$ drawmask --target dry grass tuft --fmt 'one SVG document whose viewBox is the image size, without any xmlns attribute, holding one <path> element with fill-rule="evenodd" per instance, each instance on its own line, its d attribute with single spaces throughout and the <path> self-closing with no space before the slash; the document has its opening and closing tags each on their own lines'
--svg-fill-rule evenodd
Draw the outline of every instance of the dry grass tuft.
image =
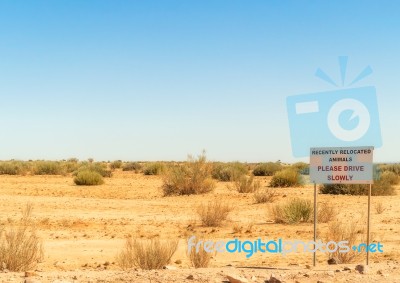
<svg viewBox="0 0 400 283">
<path fill-rule="evenodd" d="M 249 177 L 245 176 L 241 176 L 234 181 L 234 188 L 240 193 L 252 193 L 256 191 L 261 188 L 261 183 L 257 180 L 256 179 L 255 181 L 253 176 Z"/>
<path fill-rule="evenodd" d="M 214 253 L 207 252 L 204 248 L 204 242 L 199 243 L 198 239 L 197 241 L 194 242 L 194 246 L 192 246 L 191 250 L 188 250 L 188 255 L 191 263 L 193 267 L 198 268 L 207 268 Z"/>
<path fill-rule="evenodd" d="M 276 205 L 272 207 L 272 213 L 275 223 L 281 223 L 296 224 L 302 222 L 306 222 L 310 221 L 313 212 L 313 208 L 311 202 L 307 200 L 295 198 L 282 205 Z"/>
<path fill-rule="evenodd" d="M 189 155 L 188 161 L 183 165 L 171 166 L 163 175 L 163 191 L 165 196 L 174 195 L 181 195 L 202 194 L 207 193 L 213 190 L 215 186 L 215 182 L 212 178 L 212 164 L 206 160 L 205 152 L 196 159 Z"/>
<path fill-rule="evenodd" d="M 216 227 L 221 226 L 222 222 L 226 220 L 229 214 L 232 210 L 232 208 L 230 205 L 219 200 L 216 200 L 212 202 L 208 202 L 207 204 L 202 204 L 197 208 L 197 212 L 203 225 L 209 227 Z"/>
<path fill-rule="evenodd" d="M 327 223 L 334 220 L 336 218 L 338 214 L 338 210 L 332 205 L 328 203 L 320 203 L 322 204 L 318 205 L 318 213 L 317 215 L 319 224 L 320 223 Z"/>
<path fill-rule="evenodd" d="M 378 202 L 377 204 L 376 202 L 375 209 L 375 210 L 377 214 L 382 214 L 386 209 L 382 202 Z"/>
<path fill-rule="evenodd" d="M 22 217 L 18 224 L 16 224 L 8 228 L 4 228 L 0 229 L 0 263 L 2 263 L 2 268 L 17 272 L 31 269 L 35 267 L 39 261 L 43 260 L 43 252 L 42 243 L 37 234 L 37 229 L 32 218 L 33 205 L 28 203 L 22 213 Z"/>
<path fill-rule="evenodd" d="M 348 247 L 350 247 L 349 251 L 344 253 L 340 253 L 338 248 L 337 252 L 329 253 L 329 258 L 334 258 L 340 263 L 348 263 L 355 262 L 360 256 L 364 256 L 364 254 L 359 252 L 352 249 L 353 246 L 358 244 L 364 242 L 363 235 L 364 230 L 359 226 L 358 221 L 353 221 L 347 224 L 339 221 L 336 221 L 329 223 L 328 228 L 326 235 L 326 242 L 333 241 L 337 243 L 341 241 L 348 241 Z"/>
<path fill-rule="evenodd" d="M 127 238 L 123 251 L 117 255 L 117 261 L 120 267 L 125 270 L 134 267 L 136 267 L 147 270 L 157 269 L 161 269 L 170 262 L 173 255 L 177 249 L 178 244 L 178 240 L 170 240 L 160 241 L 159 239 L 145 240 L 138 240 L 130 238 Z"/>
<path fill-rule="evenodd" d="M 254 199 L 256 203 L 273 203 L 278 196 L 276 190 L 267 187 L 267 188 L 260 189 L 255 192 L 254 195 Z"/>
</svg>

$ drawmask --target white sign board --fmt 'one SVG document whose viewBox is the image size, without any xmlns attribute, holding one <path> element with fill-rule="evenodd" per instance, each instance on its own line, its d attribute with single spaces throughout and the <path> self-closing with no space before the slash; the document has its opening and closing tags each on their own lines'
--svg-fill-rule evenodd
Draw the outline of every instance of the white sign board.
<svg viewBox="0 0 400 283">
<path fill-rule="evenodd" d="M 311 182 L 322 184 L 335 184 L 339 183 L 346 184 L 373 184 L 373 147 L 334 147 L 330 148 L 310 148 L 310 176 Z"/>
</svg>

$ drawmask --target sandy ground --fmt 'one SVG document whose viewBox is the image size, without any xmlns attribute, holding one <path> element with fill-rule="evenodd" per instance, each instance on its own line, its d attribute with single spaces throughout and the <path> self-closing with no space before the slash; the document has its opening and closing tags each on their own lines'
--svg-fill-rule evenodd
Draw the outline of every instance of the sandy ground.
<svg viewBox="0 0 400 283">
<path fill-rule="evenodd" d="M 244 254 L 233 254 L 224 253 L 216 255 L 207 269 L 193 269 L 186 255 L 187 239 L 194 234 L 199 235 L 204 239 L 266 239 L 295 239 L 308 241 L 313 239 L 313 225 L 309 223 L 290 225 L 273 223 L 270 213 L 270 204 L 255 204 L 252 194 L 240 194 L 228 188 L 226 183 L 219 182 L 215 191 L 207 195 L 163 197 L 161 189 L 162 179 L 157 176 L 146 176 L 129 172 L 115 172 L 112 178 L 107 178 L 105 185 L 94 187 L 78 187 L 73 184 L 72 177 L 56 176 L 0 176 L 0 225 L 9 225 L 19 219 L 23 208 L 29 201 L 35 205 L 33 215 L 44 243 L 45 259 L 38 265 L 35 278 L 42 282 L 53 282 L 57 279 L 64 279 L 70 282 L 224 282 L 229 274 L 241 276 L 251 282 L 263 282 L 273 274 L 286 282 L 383 282 L 400 282 L 400 272 L 398 262 L 400 258 L 400 192 L 394 197 L 372 197 L 372 238 L 384 244 L 384 253 L 372 254 L 368 274 L 361 274 L 354 270 L 355 264 L 327 265 L 328 254 L 317 253 L 317 267 L 309 269 L 305 265 L 312 265 L 312 253 L 296 253 L 284 256 L 277 254 L 256 254 L 247 260 Z M 157 237 L 164 239 L 180 239 L 178 250 L 172 258 L 172 270 L 146 271 L 135 270 L 123 271 L 115 264 L 115 256 L 122 249 L 126 236 L 145 239 Z M 328 202 L 338 207 L 340 221 L 347 222 L 357 218 L 366 228 L 367 196 L 341 196 L 319 195 L 319 203 Z M 196 216 L 195 209 L 200 203 L 205 203 L 216 198 L 222 199 L 234 206 L 228 221 L 218 228 L 202 227 Z M 279 197 L 275 203 L 284 202 L 293 197 L 312 199 L 313 195 L 312 185 L 301 188 L 278 189 Z M 0 273 L 0 282 L 23 282 L 23 273 Z M 381 201 L 386 209 L 382 214 L 378 214 L 373 207 Z M 327 229 L 327 224 L 319 224 L 319 235 L 323 236 Z M 268 177 L 260 179 L 264 185 L 268 185 Z M 363 255 L 357 263 L 364 264 L 366 259 Z M 185 279 L 192 274 L 194 279 Z M 233 228 L 242 227 L 239 232 Z M 347 266 L 351 271 L 343 270 Z"/>
</svg>

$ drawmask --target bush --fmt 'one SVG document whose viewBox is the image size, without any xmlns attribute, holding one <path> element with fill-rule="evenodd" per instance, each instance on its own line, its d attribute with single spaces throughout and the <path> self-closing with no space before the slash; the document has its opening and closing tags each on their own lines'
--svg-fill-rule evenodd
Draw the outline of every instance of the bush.
<svg viewBox="0 0 400 283">
<path fill-rule="evenodd" d="M 33 174 L 36 175 L 62 175 L 63 173 L 63 171 L 59 162 L 51 161 L 38 161 L 34 163 Z"/>
<path fill-rule="evenodd" d="M 396 174 L 391 171 L 383 171 L 380 176 L 380 180 L 384 180 L 386 182 L 391 185 L 397 185 L 399 182 L 399 175 Z"/>
<path fill-rule="evenodd" d="M 395 174 L 400 176 L 400 164 L 381 164 L 379 167 L 379 169 L 383 172 L 387 171 L 395 173 Z"/>
<path fill-rule="evenodd" d="M 282 170 L 275 173 L 270 182 L 270 187 L 291 187 L 298 186 L 302 185 L 302 181 L 300 173 L 296 170 L 292 168 L 287 168 Z"/>
<path fill-rule="evenodd" d="M 361 256 L 363 256 L 363 253 L 355 251 L 350 247 L 357 246 L 359 242 L 364 242 L 362 236 L 359 232 L 363 232 L 361 227 L 357 224 L 356 220 L 346 224 L 342 222 L 336 221 L 332 222 L 328 225 L 328 230 L 326 236 L 326 242 L 333 241 L 337 243 L 341 241 L 348 241 L 349 251 L 345 253 L 340 253 L 338 248 L 337 251 L 332 253 L 328 253 L 330 258 L 334 257 L 340 264 L 346 263 L 350 263 L 355 261 Z"/>
<path fill-rule="evenodd" d="M 131 237 L 126 240 L 125 246 L 123 250 L 117 257 L 117 261 L 120 267 L 125 270 L 133 267 L 137 267 L 146 270 L 161 269 L 170 262 L 173 255 L 177 249 L 178 244 L 177 240 L 160 241 L 159 239 L 154 239 L 146 241 L 142 241 L 134 240 Z"/>
<path fill-rule="evenodd" d="M 221 225 L 223 221 L 225 221 L 227 218 L 232 209 L 230 205 L 223 202 L 219 200 L 214 200 L 216 201 L 210 202 L 209 201 L 207 205 L 203 204 L 202 204 L 197 208 L 197 212 L 203 225 L 209 227 L 217 227 Z"/>
<path fill-rule="evenodd" d="M 165 166 L 163 163 L 159 162 L 154 162 L 156 163 L 151 163 L 145 166 L 144 172 L 143 170 L 144 175 L 158 175 L 162 174 L 165 170 Z"/>
<path fill-rule="evenodd" d="M 236 190 L 240 193 L 252 193 L 258 190 L 261 186 L 260 182 L 259 181 L 255 181 L 253 176 L 249 177 L 245 176 L 241 176 L 239 179 L 234 182 L 234 186 Z"/>
<path fill-rule="evenodd" d="M 332 194 L 336 195 L 340 194 L 355 195 L 368 195 L 369 184 L 324 184 L 320 186 L 320 192 L 323 194 Z M 374 182 L 372 186 L 371 195 L 378 196 L 384 196 L 395 195 L 395 190 L 391 183 L 393 181 L 391 172 L 390 174 L 385 172 L 381 174 L 380 179 Z"/>
<path fill-rule="evenodd" d="M 78 171 L 75 171 L 73 175 L 76 176 L 80 173 L 79 172 L 85 171 L 89 171 L 96 172 L 102 176 L 103 177 L 110 177 L 112 176 L 112 172 L 109 170 L 107 170 L 107 166 L 104 164 L 98 162 L 94 163 L 83 162 L 77 170 Z"/>
<path fill-rule="evenodd" d="M 43 259 L 43 251 L 41 239 L 37 235 L 37 229 L 31 216 L 33 208 L 32 204 L 28 204 L 23 212 L 23 216 L 18 226 L 0 229 L 0 262 L 3 268 L 15 272 L 25 271 L 34 268 L 37 264 L 37 263 Z"/>
<path fill-rule="evenodd" d="M 138 172 L 142 169 L 142 165 L 140 163 L 136 162 L 131 162 L 124 164 L 122 168 L 123 171 L 133 171 Z M 152 174 L 148 174 L 146 175 L 150 175 Z"/>
<path fill-rule="evenodd" d="M 224 182 L 236 180 L 242 176 L 247 174 L 248 170 L 247 166 L 241 163 L 237 162 L 232 162 L 234 163 L 217 163 L 213 164 L 212 175 L 213 178 Z"/>
<path fill-rule="evenodd" d="M 276 223 L 283 223 L 294 224 L 302 222 L 309 222 L 313 213 L 313 209 L 311 201 L 296 198 L 283 205 L 275 205 L 272 209 L 273 218 Z"/>
<path fill-rule="evenodd" d="M 188 253 L 190 261 L 193 267 L 198 268 L 207 268 L 211 259 L 213 255 L 213 253 L 206 252 L 204 248 L 204 242 L 200 243 L 199 244 L 199 240 L 198 240 L 193 243 L 195 245 L 191 247 L 191 250 L 188 250 Z"/>
<path fill-rule="evenodd" d="M 265 189 L 260 189 L 255 192 L 254 194 L 254 198 L 256 203 L 272 203 L 276 199 L 278 195 L 274 189 L 268 188 L 263 188 Z"/>
<path fill-rule="evenodd" d="M 103 177 L 97 172 L 93 171 L 86 170 L 84 171 L 79 171 L 74 179 L 74 183 L 77 185 L 89 186 L 96 185 L 100 185 L 104 183 Z"/>
<path fill-rule="evenodd" d="M 168 168 L 163 175 L 163 191 L 165 196 L 172 195 L 182 195 L 201 194 L 209 192 L 213 190 L 215 186 L 215 183 L 211 176 L 212 165 L 207 161 L 204 153 L 195 159 L 190 156 L 188 162 L 183 165 L 179 165 Z"/>
<path fill-rule="evenodd" d="M 309 165 L 306 163 L 302 162 L 298 162 L 293 164 L 292 163 L 291 168 L 292 168 L 298 171 L 300 174 L 305 175 L 309 175 Z"/>
<path fill-rule="evenodd" d="M 122 161 L 120 160 L 115 160 L 117 161 L 113 161 L 110 165 L 110 167 L 112 170 L 119 169 L 122 167 Z"/>
<path fill-rule="evenodd" d="M 66 161 L 67 162 L 63 162 L 60 164 L 61 168 L 61 174 L 66 175 L 70 173 L 72 173 L 79 169 L 79 164 L 74 162 Z"/>
<path fill-rule="evenodd" d="M 253 175 L 256 176 L 270 176 L 274 175 L 274 173 L 282 169 L 282 165 L 281 164 L 277 162 L 276 163 L 270 162 L 266 162 L 268 163 L 261 163 L 256 166 L 253 170 Z"/>
<path fill-rule="evenodd" d="M 0 175 L 22 175 L 26 173 L 27 169 L 27 167 L 24 162 L 14 161 L 7 161 L 5 162 L 0 162 Z"/>
</svg>

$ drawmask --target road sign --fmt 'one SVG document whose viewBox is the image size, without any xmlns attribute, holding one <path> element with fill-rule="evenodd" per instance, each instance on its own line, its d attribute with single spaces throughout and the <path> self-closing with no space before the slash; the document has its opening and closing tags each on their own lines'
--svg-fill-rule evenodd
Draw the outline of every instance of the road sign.
<svg viewBox="0 0 400 283">
<path fill-rule="evenodd" d="M 366 146 L 364 147 L 342 147 L 320 148 L 310 148 L 310 176 L 311 182 L 323 184 L 336 184 L 340 183 L 345 184 L 373 184 L 373 147 Z"/>
</svg>

